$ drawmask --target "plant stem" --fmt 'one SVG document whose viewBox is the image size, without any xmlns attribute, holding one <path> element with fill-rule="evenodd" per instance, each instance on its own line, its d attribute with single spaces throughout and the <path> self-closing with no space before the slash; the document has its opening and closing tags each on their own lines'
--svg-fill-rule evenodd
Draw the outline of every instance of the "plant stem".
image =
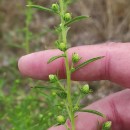
<svg viewBox="0 0 130 130">
<path fill-rule="evenodd" d="M 25 31 L 25 40 L 24 47 L 27 54 L 30 52 L 30 44 L 29 46 L 30 42 L 30 33 L 29 26 L 31 22 L 32 18 L 32 9 L 31 8 L 27 8 L 26 10 L 26 14 L 24 15 L 26 15 L 26 19 L 25 24 L 26 24 Z M 31 0 L 27 0 L 27 5 L 31 5 L 32 4 Z"/>
<path fill-rule="evenodd" d="M 70 112 L 70 116 L 72 117 L 70 117 L 72 128 L 72 130 L 75 130 L 75 128 L 74 115 L 73 108 L 71 94 L 71 73 L 69 67 L 69 63 L 67 53 L 66 54 L 65 62 L 67 77 L 67 97 L 69 105 Z"/>
<path fill-rule="evenodd" d="M 67 91 L 67 97 L 69 109 L 71 124 L 72 130 L 75 130 L 75 125 L 74 116 L 73 107 L 71 95 L 71 73 L 69 65 L 68 55 L 66 51 L 65 53 L 66 57 L 65 58 L 65 65 L 66 69 L 67 83 L 67 89 L 66 87 Z M 65 13 L 65 8 L 63 0 L 59 0 L 60 5 L 60 9 L 61 13 L 60 11 L 61 22 L 62 36 L 62 40 L 66 45 L 67 47 L 67 36 L 66 27 L 64 26 L 65 24 L 64 18 L 63 17 Z"/>
</svg>

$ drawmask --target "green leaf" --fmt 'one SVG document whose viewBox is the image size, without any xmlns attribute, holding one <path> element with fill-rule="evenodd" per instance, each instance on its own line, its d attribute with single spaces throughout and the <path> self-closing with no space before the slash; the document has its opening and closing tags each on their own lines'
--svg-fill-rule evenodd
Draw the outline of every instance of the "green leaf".
<svg viewBox="0 0 130 130">
<path fill-rule="evenodd" d="M 59 58 L 64 57 L 66 56 L 63 54 L 61 55 L 55 56 L 49 59 L 48 63 L 47 61 L 48 64 Z"/>
<path fill-rule="evenodd" d="M 104 58 L 104 56 L 99 56 L 101 57 L 96 57 L 88 60 L 80 64 L 74 68 L 73 68 L 71 72 L 74 72 L 79 69 L 97 60 Z"/>
<path fill-rule="evenodd" d="M 56 124 L 53 126 L 60 126 L 62 124 Z"/>
<path fill-rule="evenodd" d="M 61 92 L 57 92 L 57 95 L 62 99 L 66 99 L 67 97 L 67 93 L 64 91 L 59 91 Z"/>
<path fill-rule="evenodd" d="M 58 87 L 46 86 L 35 86 L 32 88 L 39 88 L 49 90 L 62 90 Z"/>
<path fill-rule="evenodd" d="M 67 26 L 73 23 L 78 22 L 82 20 L 87 19 L 90 17 L 88 16 L 78 16 L 74 18 L 65 24 L 65 26 Z"/>
<path fill-rule="evenodd" d="M 95 110 L 87 109 L 85 110 L 79 110 L 79 112 L 85 112 L 95 114 L 104 118 L 105 118 L 107 117 L 103 114 Z"/>
<path fill-rule="evenodd" d="M 54 13 L 55 12 L 51 9 L 38 5 L 25 5 L 28 7 L 35 8 L 41 10 L 50 12 Z"/>
</svg>

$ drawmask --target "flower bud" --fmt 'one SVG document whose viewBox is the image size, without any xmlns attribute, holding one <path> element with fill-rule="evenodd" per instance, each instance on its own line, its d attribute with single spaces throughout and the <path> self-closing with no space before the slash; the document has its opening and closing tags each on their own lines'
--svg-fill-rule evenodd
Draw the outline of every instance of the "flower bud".
<svg viewBox="0 0 130 130">
<path fill-rule="evenodd" d="M 20 79 L 16 79 L 15 82 L 17 84 L 21 83 L 20 82 Z"/>
<path fill-rule="evenodd" d="M 112 125 L 112 122 L 110 121 L 108 121 L 104 123 L 103 126 L 103 130 L 110 130 Z"/>
<path fill-rule="evenodd" d="M 78 106 L 80 105 L 75 105 L 73 109 L 74 112 L 78 111 L 80 107 Z"/>
<path fill-rule="evenodd" d="M 64 20 L 67 22 L 71 20 L 72 18 L 72 17 L 70 13 L 66 13 L 64 16 Z"/>
<path fill-rule="evenodd" d="M 51 95 L 55 97 L 57 95 L 56 92 L 53 91 L 51 94 L 53 94 Z"/>
<path fill-rule="evenodd" d="M 72 74 L 75 70 L 75 68 L 72 67 L 71 70 Z"/>
<path fill-rule="evenodd" d="M 60 102 L 60 105 L 63 106 L 64 106 L 64 102 Z"/>
<path fill-rule="evenodd" d="M 51 111 L 50 113 L 49 111 L 48 116 L 51 117 L 52 115 Z"/>
<path fill-rule="evenodd" d="M 72 55 L 72 59 L 73 63 L 77 63 L 80 59 L 79 55 L 77 53 L 73 53 Z"/>
<path fill-rule="evenodd" d="M 51 7 L 54 12 L 58 12 L 59 10 L 59 5 L 57 4 L 52 4 L 52 7 Z"/>
<path fill-rule="evenodd" d="M 60 110 L 62 110 L 62 107 L 59 105 L 56 107 Z"/>
<path fill-rule="evenodd" d="M 49 77 L 51 83 L 54 83 L 58 81 L 58 79 L 56 75 L 50 74 Z"/>
<path fill-rule="evenodd" d="M 41 114 L 40 113 L 39 118 L 43 118 L 43 114 Z"/>
<path fill-rule="evenodd" d="M 66 49 L 66 44 L 62 42 L 63 43 L 59 43 L 58 48 L 59 49 L 62 51 L 66 51 L 67 47 Z"/>
<path fill-rule="evenodd" d="M 59 125 L 60 123 L 60 125 L 65 123 L 65 121 L 66 121 L 64 116 L 60 115 L 58 116 L 57 117 L 57 121 Z"/>
<path fill-rule="evenodd" d="M 87 84 L 82 87 L 80 88 L 82 89 L 80 89 L 83 94 L 88 94 L 90 90 L 89 87 L 89 85 Z"/>
</svg>

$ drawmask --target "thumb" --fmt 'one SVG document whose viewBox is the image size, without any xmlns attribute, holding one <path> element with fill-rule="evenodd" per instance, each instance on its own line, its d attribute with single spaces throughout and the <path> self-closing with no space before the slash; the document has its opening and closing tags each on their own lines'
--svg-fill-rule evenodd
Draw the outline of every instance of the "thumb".
<svg viewBox="0 0 130 130">
<path fill-rule="evenodd" d="M 87 107 L 85 108 L 87 109 L 91 109 L 96 110 L 100 112 L 101 112 L 107 116 L 107 119 L 105 119 L 101 117 L 88 113 L 78 113 L 78 116 L 75 121 L 76 125 L 76 130 L 97 130 L 98 124 L 98 120 L 100 123 L 100 125 L 105 121 L 109 120 L 112 121 L 112 130 L 130 130 L 130 113 L 129 115 L 130 107 L 130 90 L 128 89 L 125 90 L 120 92 L 119 92 L 108 97 L 98 101 Z M 60 126 L 56 127 L 53 127 L 48 130 L 66 130 L 64 126 Z M 126 113 L 128 114 L 125 114 Z"/>
</svg>

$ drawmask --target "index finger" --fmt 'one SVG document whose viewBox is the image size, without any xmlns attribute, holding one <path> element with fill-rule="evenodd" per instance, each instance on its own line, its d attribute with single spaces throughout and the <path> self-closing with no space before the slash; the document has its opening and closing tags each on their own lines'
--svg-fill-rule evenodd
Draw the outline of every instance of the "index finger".
<svg viewBox="0 0 130 130">
<path fill-rule="evenodd" d="M 123 43 L 125 44 L 119 43 L 115 43 L 117 44 L 112 43 L 108 43 L 106 44 L 95 45 L 91 45 L 76 47 L 72 48 L 68 50 L 68 54 L 70 63 L 71 65 L 71 57 L 74 52 L 78 53 L 82 58 L 78 64 L 82 63 L 83 62 L 88 59 L 100 56 L 105 56 L 104 58 L 94 62 L 80 69 L 72 74 L 72 80 L 88 81 L 95 80 L 109 80 L 124 86 L 129 87 L 130 81 L 130 52 L 130 44 L 128 43 Z M 54 74 L 58 73 L 59 78 L 65 78 L 66 72 L 63 58 L 60 58 L 56 60 L 49 64 L 47 64 L 48 60 L 52 57 L 57 55 L 62 54 L 62 52 L 58 50 L 45 50 L 47 51 L 43 51 L 34 53 L 24 56 L 20 59 L 18 64 L 20 72 L 24 75 L 27 76 L 37 79 L 40 79 L 47 80 L 49 74 Z"/>
</svg>

